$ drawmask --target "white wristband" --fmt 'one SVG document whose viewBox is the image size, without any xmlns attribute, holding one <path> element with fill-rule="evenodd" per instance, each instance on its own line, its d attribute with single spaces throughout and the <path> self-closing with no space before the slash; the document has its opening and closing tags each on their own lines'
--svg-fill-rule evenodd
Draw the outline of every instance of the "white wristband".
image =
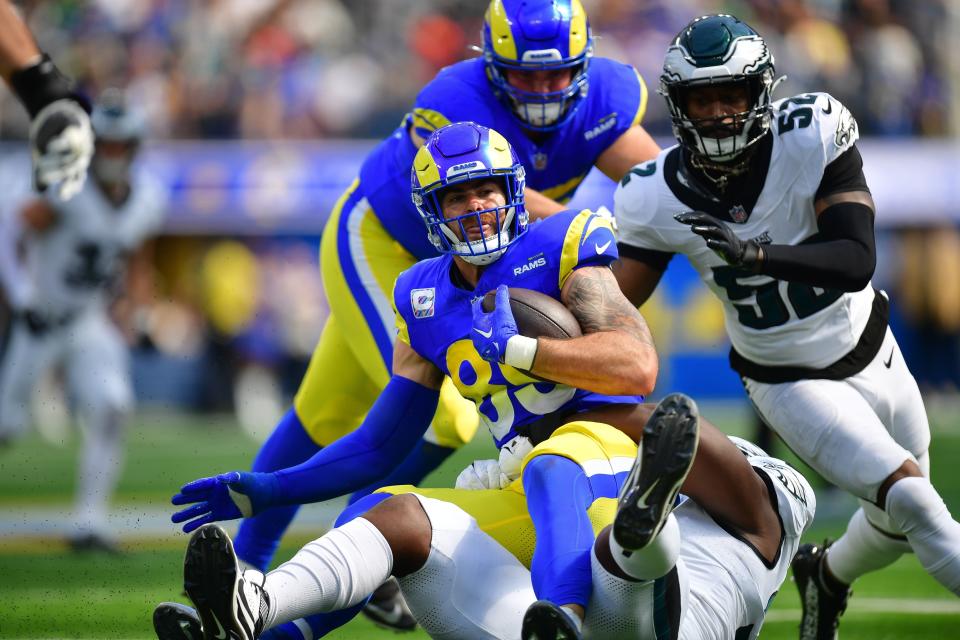
<svg viewBox="0 0 960 640">
<path fill-rule="evenodd" d="M 538 342 L 536 338 L 532 338 L 518 334 L 509 338 L 507 342 L 504 357 L 504 363 L 517 369 L 530 370 L 534 361 L 538 346 Z"/>
</svg>

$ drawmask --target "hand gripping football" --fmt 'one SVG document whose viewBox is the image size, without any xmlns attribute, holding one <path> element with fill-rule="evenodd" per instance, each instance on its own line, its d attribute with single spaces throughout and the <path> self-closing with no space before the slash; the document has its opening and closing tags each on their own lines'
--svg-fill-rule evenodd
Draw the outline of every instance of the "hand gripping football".
<svg viewBox="0 0 960 640">
<path fill-rule="evenodd" d="M 511 309 L 521 335 L 533 338 L 545 337 L 554 338 L 568 338 L 582 336 L 582 331 L 577 320 L 563 303 L 547 295 L 534 290 L 519 288 L 509 288 Z M 484 296 L 482 307 L 485 312 L 494 310 L 496 291 L 491 291 Z"/>
</svg>

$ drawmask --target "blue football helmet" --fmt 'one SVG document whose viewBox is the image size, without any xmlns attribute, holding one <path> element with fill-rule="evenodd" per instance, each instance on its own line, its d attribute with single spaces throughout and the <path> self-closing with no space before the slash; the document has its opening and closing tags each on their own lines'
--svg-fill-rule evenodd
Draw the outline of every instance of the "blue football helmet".
<svg viewBox="0 0 960 640">
<path fill-rule="evenodd" d="M 483 31 L 483 53 L 488 77 L 498 94 L 510 107 L 526 128 L 537 131 L 551 131 L 560 127 L 572 117 L 588 89 L 588 65 L 593 53 L 593 41 L 587 17 L 580 0 L 492 0 L 485 15 Z M 519 89 L 510 85 L 506 78 L 506 70 L 530 71 L 572 69 L 570 85 L 562 90 L 543 94 Z"/>
<path fill-rule="evenodd" d="M 504 137 L 496 131 L 472 122 L 457 122 L 435 130 L 415 156 L 411 174 L 412 199 L 427 228 L 429 239 L 438 252 L 461 257 L 464 261 L 477 265 L 490 264 L 502 255 L 508 246 L 528 229 L 528 215 L 524 206 L 525 172 L 514 150 Z M 505 195 L 505 205 L 479 211 L 473 211 L 451 218 L 445 218 L 441 205 L 444 189 L 458 183 L 490 178 L 500 181 Z M 467 240 L 469 227 L 482 227 L 481 216 L 491 212 L 496 223 L 491 233 L 472 241 Z"/>
</svg>

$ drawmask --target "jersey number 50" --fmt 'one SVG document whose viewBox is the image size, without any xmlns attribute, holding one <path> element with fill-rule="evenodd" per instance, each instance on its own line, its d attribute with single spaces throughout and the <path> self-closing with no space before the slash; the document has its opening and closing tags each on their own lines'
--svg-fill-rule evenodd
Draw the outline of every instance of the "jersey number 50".
<svg viewBox="0 0 960 640">
<path fill-rule="evenodd" d="M 737 310 L 739 323 L 747 327 L 760 330 L 779 326 L 791 319 L 787 303 L 792 307 L 797 318 L 802 319 L 810 316 L 829 306 L 843 295 L 843 291 L 831 289 L 822 289 L 794 282 L 786 283 L 786 301 L 780 292 L 780 280 L 772 280 L 759 285 L 740 284 L 739 279 L 756 278 L 756 274 L 744 269 L 727 266 L 713 267 L 713 278 L 715 283 L 726 291 L 728 299 L 732 302 L 744 300 L 755 294 L 755 302 L 748 304 L 733 304 Z"/>
</svg>

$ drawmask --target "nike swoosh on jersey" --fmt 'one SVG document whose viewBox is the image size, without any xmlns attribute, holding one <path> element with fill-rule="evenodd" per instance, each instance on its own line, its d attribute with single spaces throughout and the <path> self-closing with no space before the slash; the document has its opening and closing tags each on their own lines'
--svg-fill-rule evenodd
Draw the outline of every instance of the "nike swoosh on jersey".
<svg viewBox="0 0 960 640">
<path fill-rule="evenodd" d="M 892 348 L 890 354 L 888 358 L 884 363 L 884 366 L 889 369 L 891 367 L 893 356 L 896 348 Z"/>
<path fill-rule="evenodd" d="M 491 338 L 493 332 L 492 329 L 491 329 L 486 332 L 483 331 L 478 328 L 474 328 L 475 331 L 482 336 L 487 339 Z"/>
<path fill-rule="evenodd" d="M 596 255 L 600 255 L 604 253 L 610 245 L 612 241 L 609 240 L 601 245 L 595 244 Z"/>
<path fill-rule="evenodd" d="M 830 114 L 832 111 L 832 100 L 828 99 L 828 107 L 826 108 L 821 108 L 823 113 L 826 114 Z"/>
</svg>

